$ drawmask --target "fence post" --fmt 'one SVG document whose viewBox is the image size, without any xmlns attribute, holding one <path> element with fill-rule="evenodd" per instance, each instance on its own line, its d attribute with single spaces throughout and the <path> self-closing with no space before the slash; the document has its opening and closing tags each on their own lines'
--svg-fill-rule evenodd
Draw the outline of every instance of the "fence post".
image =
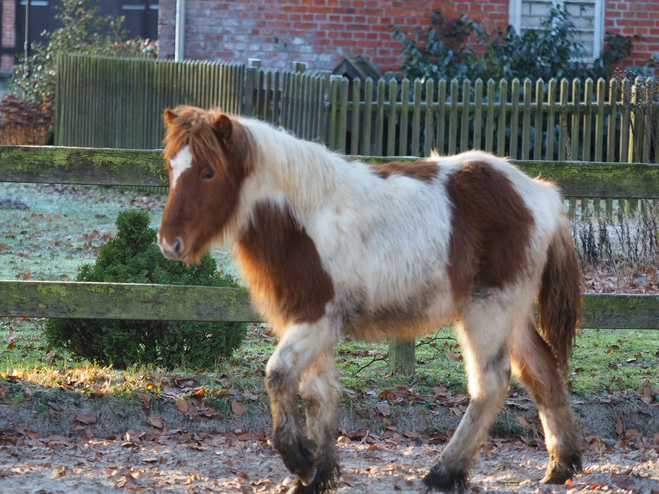
<svg viewBox="0 0 659 494">
<path fill-rule="evenodd" d="M 292 63 L 292 68 L 293 72 L 300 73 L 304 73 L 306 70 L 306 63 L 302 62 L 295 61 L 293 62 Z"/>
<path fill-rule="evenodd" d="M 259 69 L 260 69 L 261 61 L 255 58 L 248 58 L 245 76 L 245 86 L 243 114 L 249 117 L 253 116 L 255 109 L 255 92 L 257 88 Z"/>
<path fill-rule="evenodd" d="M 329 147 L 332 151 L 336 151 L 338 147 L 338 137 L 339 87 L 343 78 L 341 75 L 331 75 L 329 79 L 329 109 L 330 113 L 329 118 Z"/>
<path fill-rule="evenodd" d="M 403 374 L 408 377 L 414 376 L 415 358 L 415 341 L 413 340 L 389 340 L 389 368 L 391 373 Z"/>
</svg>

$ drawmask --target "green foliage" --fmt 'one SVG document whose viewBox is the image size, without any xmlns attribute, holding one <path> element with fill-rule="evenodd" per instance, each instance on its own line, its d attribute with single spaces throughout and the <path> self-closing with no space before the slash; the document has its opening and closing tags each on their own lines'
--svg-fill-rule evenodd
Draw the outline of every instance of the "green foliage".
<svg viewBox="0 0 659 494">
<path fill-rule="evenodd" d="M 459 79 L 467 77 L 473 80 L 527 78 L 548 80 L 552 78 L 590 78 L 610 77 L 615 64 L 630 55 L 632 46 L 631 38 L 607 33 L 604 49 L 598 59 L 591 63 L 580 62 L 577 58 L 583 54 L 583 47 L 575 40 L 576 29 L 569 19 L 564 6 L 552 8 L 548 17 L 543 21 L 541 29 L 528 31 L 522 35 L 517 34 L 512 26 L 489 31 L 465 16 L 454 19 L 445 19 L 439 10 L 434 10 L 430 24 L 426 29 L 418 29 L 413 33 L 404 32 L 396 26 L 396 36 L 404 45 L 401 72 L 407 78 Z M 484 49 L 475 51 L 473 45 Z"/>
<path fill-rule="evenodd" d="M 53 349 L 62 349 L 77 353 L 92 361 L 118 368 L 125 368 L 134 364 L 154 364 L 167 368 L 182 366 L 205 369 L 213 367 L 219 357 L 230 357 L 235 349 L 239 347 L 246 333 L 246 325 L 241 323 L 167 322 L 156 321 L 82 320 L 62 320 L 52 319 L 47 321 L 45 328 L 47 342 Z M 98 282 L 152 283 L 182 285 L 201 285 L 223 287 L 239 287 L 232 277 L 218 273 L 214 259 L 207 252 L 199 264 L 188 267 L 183 263 L 169 261 L 163 257 L 156 244 L 156 231 L 149 227 L 149 215 L 136 209 L 119 213 L 116 223 L 118 230 L 117 236 L 100 248 L 96 264 L 81 267 L 77 281 Z"/>
<path fill-rule="evenodd" d="M 138 39 L 126 41 L 126 33 L 121 27 L 124 17 L 98 16 L 98 7 L 91 6 L 91 0 L 62 0 L 63 4 L 56 16 L 65 26 L 50 33 L 44 31 L 43 36 L 50 38 L 47 44 L 36 42 L 31 45 L 33 53 L 26 59 L 22 55 L 19 65 L 14 67 L 14 73 L 12 79 L 12 88 L 22 99 L 41 102 L 46 97 L 53 99 L 55 93 L 56 59 L 58 54 L 74 52 L 103 55 L 128 56 L 142 55 L 155 56 L 155 44 L 147 40 Z"/>
</svg>

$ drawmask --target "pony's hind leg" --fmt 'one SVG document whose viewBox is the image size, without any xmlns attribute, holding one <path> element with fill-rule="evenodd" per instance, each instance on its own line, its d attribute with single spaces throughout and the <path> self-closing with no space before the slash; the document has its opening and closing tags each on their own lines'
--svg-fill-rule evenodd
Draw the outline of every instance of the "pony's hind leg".
<svg viewBox="0 0 659 494">
<path fill-rule="evenodd" d="M 316 467 L 313 454 L 314 444 L 303 435 L 300 426 L 297 395 L 301 377 L 321 355 L 330 353 L 338 338 L 337 331 L 333 329 L 327 318 L 323 317 L 318 322 L 294 324 L 287 329 L 266 367 L 266 385 L 270 397 L 274 429 L 273 439 L 274 447 L 280 454 L 285 465 L 290 472 L 297 476 L 301 484 L 305 486 L 312 484 L 316 475 Z"/>
<path fill-rule="evenodd" d="M 335 488 L 340 471 L 336 446 L 336 423 L 342 391 L 332 354 L 325 353 L 320 356 L 304 374 L 300 387 L 300 393 L 306 408 L 306 419 L 307 435 L 315 446 L 314 455 L 314 463 L 316 470 L 315 478 L 309 485 L 305 486 L 298 480 L 292 492 L 296 494 L 318 494 L 330 491 Z"/>
<path fill-rule="evenodd" d="M 536 330 L 530 317 L 525 325 L 516 327 L 511 344 L 511 359 L 513 375 L 519 379 L 529 391 L 537 404 L 545 435 L 545 441 L 550 457 L 550 462 L 541 483 L 562 484 L 582 468 L 577 430 L 567 391 L 557 361 L 548 345 Z"/>
<path fill-rule="evenodd" d="M 483 300 L 472 302 L 455 328 L 463 353 L 468 379 L 468 387 L 471 398 L 470 404 L 453 437 L 443 451 L 437 464 L 433 467 L 425 478 L 426 492 L 446 492 L 453 491 L 462 492 L 466 490 L 469 465 L 486 435 L 488 428 L 505 398 L 509 386 L 510 374 L 510 367 L 508 343 L 512 325 L 508 314 L 496 303 Z"/>
</svg>

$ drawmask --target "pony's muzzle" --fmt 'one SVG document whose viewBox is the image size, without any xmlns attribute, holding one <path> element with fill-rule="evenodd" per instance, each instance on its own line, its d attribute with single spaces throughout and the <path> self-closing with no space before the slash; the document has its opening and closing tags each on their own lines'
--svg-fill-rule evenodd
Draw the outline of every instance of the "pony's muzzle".
<svg viewBox="0 0 659 494">
<path fill-rule="evenodd" d="M 184 245 L 183 240 L 179 237 L 175 238 L 171 245 L 170 245 L 165 238 L 161 237 L 160 232 L 158 232 L 158 244 L 161 251 L 165 257 L 171 260 L 182 260 L 184 257 Z"/>
</svg>

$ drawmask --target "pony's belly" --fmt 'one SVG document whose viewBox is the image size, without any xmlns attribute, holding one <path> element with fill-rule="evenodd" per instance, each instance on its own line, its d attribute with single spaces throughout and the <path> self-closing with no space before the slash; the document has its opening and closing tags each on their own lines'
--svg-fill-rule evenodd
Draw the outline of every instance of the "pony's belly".
<svg viewBox="0 0 659 494">
<path fill-rule="evenodd" d="M 381 341 L 385 339 L 408 340 L 436 331 L 450 322 L 448 318 L 443 324 L 429 319 L 407 318 L 400 317 L 395 319 L 389 318 L 382 319 L 376 316 L 374 317 L 364 317 L 359 323 L 344 327 L 343 334 L 358 340 L 369 342 Z"/>
<path fill-rule="evenodd" d="M 373 294 L 359 289 L 347 291 L 339 291 L 335 300 L 326 307 L 327 314 L 341 329 L 342 333 L 364 341 L 377 341 L 387 338 L 408 339 L 434 331 L 451 322 L 456 311 L 450 291 L 443 283 L 428 284 L 421 282 L 416 286 L 417 290 L 406 293 L 403 289 L 397 293 L 402 296 L 384 299 L 373 299 Z"/>
</svg>

